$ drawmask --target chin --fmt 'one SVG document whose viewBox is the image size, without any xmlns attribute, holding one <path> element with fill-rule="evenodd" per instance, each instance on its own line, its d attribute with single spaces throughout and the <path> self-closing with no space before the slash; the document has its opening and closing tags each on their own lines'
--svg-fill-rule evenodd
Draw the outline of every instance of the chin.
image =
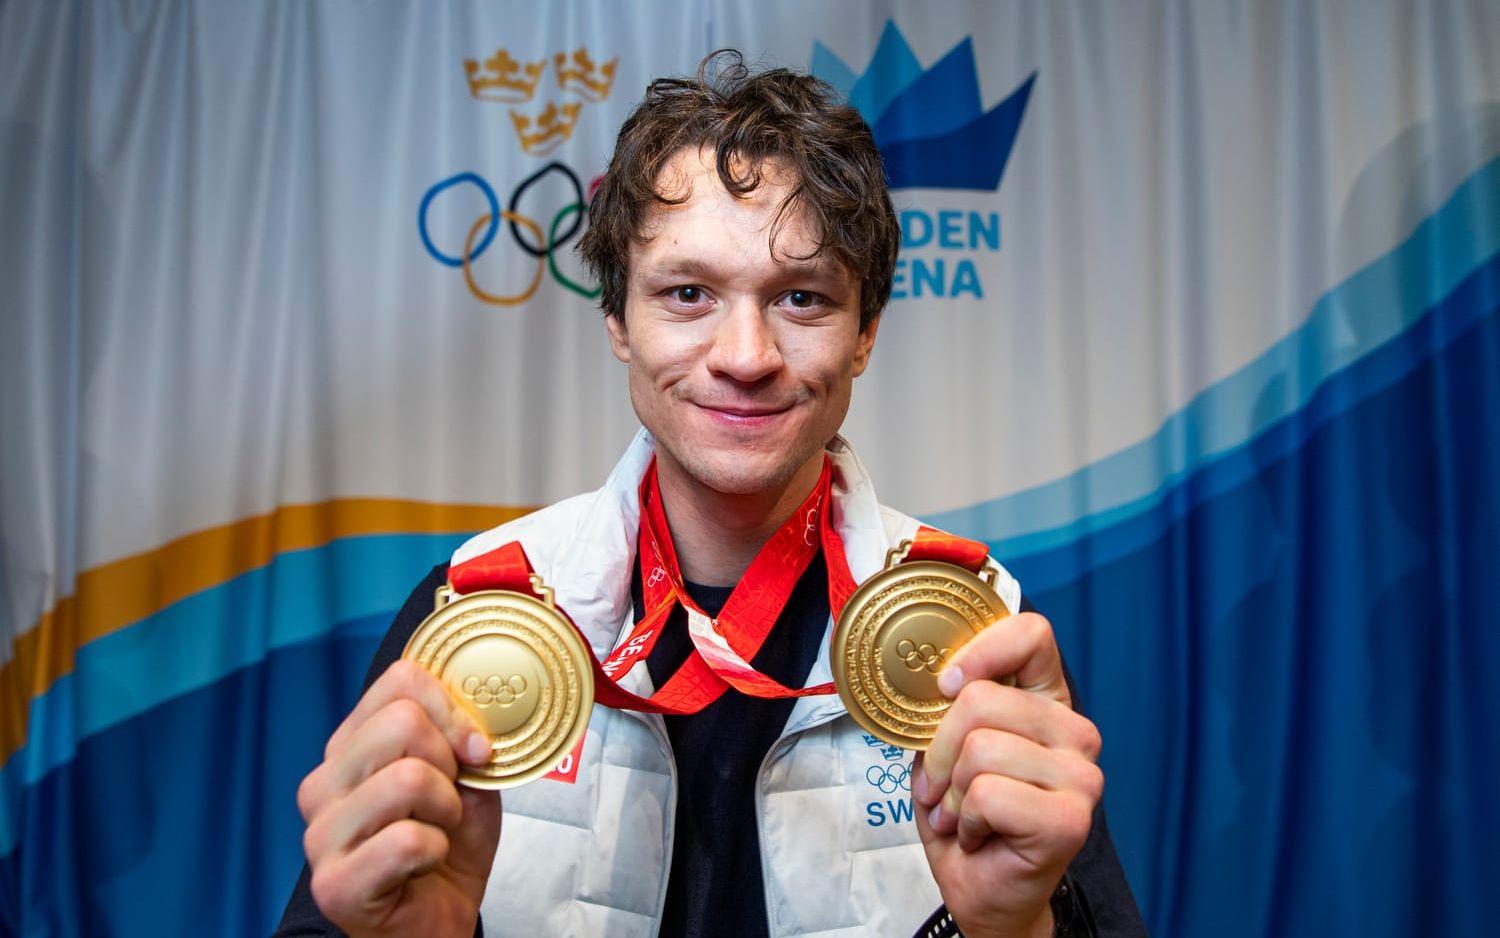
<svg viewBox="0 0 1500 938">
<path fill-rule="evenodd" d="M 785 486 L 814 453 L 794 454 L 787 452 L 769 453 L 726 450 L 706 451 L 700 448 L 681 454 L 673 447 L 672 455 L 694 479 L 704 486 L 727 495 L 750 495 Z"/>
</svg>

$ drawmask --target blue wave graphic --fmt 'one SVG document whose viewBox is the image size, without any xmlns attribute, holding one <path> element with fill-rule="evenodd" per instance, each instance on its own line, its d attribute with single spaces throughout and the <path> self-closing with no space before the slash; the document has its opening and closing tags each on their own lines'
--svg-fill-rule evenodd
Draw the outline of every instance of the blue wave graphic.
<svg viewBox="0 0 1500 938">
<path fill-rule="evenodd" d="M 1175 490 L 1161 528 L 1119 551 L 1106 530 L 1012 565 L 1036 604 L 1052 618 L 1088 709 L 1105 737 L 1106 801 L 1115 838 L 1153 934 L 1239 936 L 1483 934 L 1491 927 L 1483 896 L 1500 861 L 1500 803 L 1492 796 L 1500 768 L 1500 629 L 1496 629 L 1491 585 L 1500 563 L 1500 261 L 1497 257 L 1408 332 L 1347 370 L 1312 406 L 1267 429 L 1247 450 L 1249 473 L 1220 487 L 1202 473 Z"/>
<path fill-rule="evenodd" d="M 1202 463 L 1190 475 L 1163 488 L 1147 510 L 1104 524 L 1096 518 L 1087 536 L 1055 547 L 1022 554 L 1005 554 L 1007 566 L 1030 591 L 1046 590 L 1157 541 L 1169 527 L 1202 504 L 1251 480 L 1265 459 L 1295 452 L 1325 425 L 1424 364 L 1427 357 L 1452 342 L 1479 321 L 1493 316 L 1500 305 L 1500 257 L 1498 253 L 1399 337 L 1367 354 L 1358 364 L 1324 381 L 1301 409 L 1262 430 L 1255 438 L 1219 457 Z M 1285 390 L 1275 381 L 1262 390 L 1262 401 L 1275 401 Z"/>
<path fill-rule="evenodd" d="M 993 191 L 1000 185 L 1036 76 L 1034 72 L 1006 99 L 987 112 L 983 110 L 972 38 L 965 37 L 931 68 L 924 71 L 894 21 L 887 21 L 877 48 L 864 73 L 859 76 L 821 43 L 814 41 L 811 71 L 844 93 L 871 127 L 892 189 L 923 188 Z"/>
<path fill-rule="evenodd" d="M 398 608 L 411 588 L 436 563 L 445 560 L 468 535 L 377 535 L 339 540 L 317 548 L 280 554 L 268 565 L 184 599 L 139 622 L 78 649 L 74 671 L 31 703 L 29 741 L 0 770 L 0 854 L 15 846 L 19 792 L 53 770 L 78 758 L 78 744 L 146 711 L 216 681 L 235 670 L 257 663 L 271 650 L 325 635 L 336 623 L 360 620 L 373 614 Z"/>
<path fill-rule="evenodd" d="M 1097 531 L 1149 512 L 1173 489 L 1209 463 L 1240 446 L 1270 424 L 1305 406 L 1324 381 L 1404 330 L 1500 250 L 1500 159 L 1495 159 L 1466 179 L 1437 211 L 1422 221 L 1402 243 L 1327 292 L 1299 327 L 1245 367 L 1199 393 L 1186 407 L 1168 417 L 1153 436 L 1058 480 L 983 503 L 930 516 L 930 522 L 952 532 L 990 541 L 1003 557 L 1023 556 L 1073 543 Z M 1270 386 L 1279 392 L 1270 399 L 1263 393 Z"/>
</svg>

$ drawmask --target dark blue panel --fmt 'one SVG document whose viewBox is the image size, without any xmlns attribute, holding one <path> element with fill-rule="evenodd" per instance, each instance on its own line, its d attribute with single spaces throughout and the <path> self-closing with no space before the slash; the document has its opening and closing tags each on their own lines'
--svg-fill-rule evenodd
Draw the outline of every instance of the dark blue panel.
<svg viewBox="0 0 1500 938">
<path fill-rule="evenodd" d="M 276 650 L 261 662 L 80 742 L 76 760 L 54 771 L 26 792 L 20 847 L 0 860 L 0 931 L 19 932 L 15 908 L 24 910 L 24 934 L 55 936 L 265 935 L 273 928 L 301 866 L 302 823 L 295 806 L 295 787 L 319 759 L 329 733 L 353 704 L 376 644 L 394 613 L 348 622 L 324 638 Z M 108 685 L 90 691 L 109 694 Z"/>
<path fill-rule="evenodd" d="M 1076 576 L 1032 597 L 1055 620 L 1089 706 L 1105 733 L 1110 820 L 1153 932 L 1164 935 L 1485 934 L 1490 914 L 1483 900 L 1500 865 L 1500 815 L 1492 798 L 1500 771 L 1500 629 L 1486 588 L 1500 566 L 1500 330 L 1494 262 L 1448 301 L 1489 305 L 1435 311 L 1416 327 L 1336 378 L 1323 397 L 1340 396 L 1341 406 L 1320 415 L 1315 404 L 1262 433 L 1248 452 L 1255 465 L 1249 480 L 1202 500 L 1195 493 L 1201 474 L 1168 498 L 1164 534 L 1146 546 L 1095 564 L 1109 530 L 1069 547 Z M 1467 324 L 1454 334 L 1440 328 L 1442 314 Z M 1056 559 L 1023 558 L 1013 566 L 1024 584 L 1027 564 Z"/>
</svg>

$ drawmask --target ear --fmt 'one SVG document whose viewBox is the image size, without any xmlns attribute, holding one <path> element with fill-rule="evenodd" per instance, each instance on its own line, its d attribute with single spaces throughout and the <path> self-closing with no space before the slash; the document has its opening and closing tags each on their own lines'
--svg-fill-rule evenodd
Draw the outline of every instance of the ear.
<svg viewBox="0 0 1500 938">
<path fill-rule="evenodd" d="M 854 368 L 853 373 L 855 377 L 860 376 L 867 368 L 872 352 L 881 319 L 881 315 L 877 315 L 870 323 L 861 329 L 857 338 L 857 345 L 854 358 Z"/>
<path fill-rule="evenodd" d="M 629 339 L 622 313 L 618 315 L 608 315 L 604 317 L 612 351 L 616 358 L 623 363 L 630 363 L 630 348 Z"/>
</svg>

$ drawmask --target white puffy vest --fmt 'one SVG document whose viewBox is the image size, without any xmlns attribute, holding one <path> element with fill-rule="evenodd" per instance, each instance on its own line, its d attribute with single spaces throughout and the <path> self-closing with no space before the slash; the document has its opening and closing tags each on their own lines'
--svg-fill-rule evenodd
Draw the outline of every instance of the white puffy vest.
<svg viewBox="0 0 1500 938">
<path fill-rule="evenodd" d="M 771 936 L 911 936 L 941 901 L 912 820 L 909 771 L 913 755 L 869 737 L 848 717 L 837 695 L 798 698 L 781 736 L 760 767 L 755 793 L 767 916 Z M 545 779 L 504 793 L 501 843 L 481 907 L 487 936 L 551 935 L 654 936 L 658 931 L 667 888 L 677 796 L 675 763 L 661 716 L 594 707 L 573 784 Z M 639 520 L 638 486 L 653 452 L 653 440 L 642 430 L 602 487 L 475 536 L 453 554 L 454 564 L 518 539 L 544 581 L 602 659 L 627 636 L 634 619 L 630 591 Z M 857 583 L 881 569 L 889 547 L 915 534 L 917 521 L 878 505 L 869 478 L 847 443 L 836 437 L 828 451 L 833 460 L 834 519 Z M 1010 609 L 1019 609 L 1020 587 L 998 564 L 997 588 Z M 638 666 L 623 678 L 623 687 L 646 696 L 652 689 L 646 667 Z M 808 683 L 831 681 L 827 635 Z"/>
</svg>

